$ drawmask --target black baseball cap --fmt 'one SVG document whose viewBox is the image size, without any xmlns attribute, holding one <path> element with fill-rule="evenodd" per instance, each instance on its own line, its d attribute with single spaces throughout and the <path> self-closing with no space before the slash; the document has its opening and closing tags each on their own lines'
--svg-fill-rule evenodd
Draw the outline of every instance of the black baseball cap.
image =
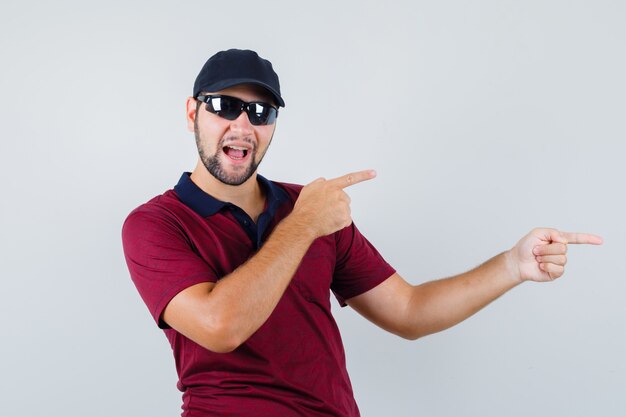
<svg viewBox="0 0 626 417">
<path fill-rule="evenodd" d="M 286 107 L 281 95 L 278 75 L 274 71 L 271 62 L 260 57 L 256 52 L 250 50 L 230 49 L 225 51 L 221 51 L 209 58 L 202 68 L 195 81 L 193 91 L 193 97 L 197 97 L 202 92 L 214 92 L 241 84 L 254 84 L 263 87 L 271 93 L 280 107 Z"/>
</svg>

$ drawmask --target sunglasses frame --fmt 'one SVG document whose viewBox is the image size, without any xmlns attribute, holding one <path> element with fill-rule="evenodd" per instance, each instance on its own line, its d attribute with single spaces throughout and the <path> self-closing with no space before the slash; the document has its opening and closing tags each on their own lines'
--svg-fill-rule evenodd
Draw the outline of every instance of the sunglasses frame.
<svg viewBox="0 0 626 417">
<path fill-rule="evenodd" d="M 225 95 L 214 94 L 208 95 L 200 94 L 195 98 L 205 104 L 205 109 L 209 112 L 227 120 L 234 120 L 239 117 L 241 113 L 245 111 L 251 124 L 257 126 L 273 125 L 277 117 L 279 109 L 276 107 L 266 102 L 258 101 L 246 102 L 236 97 Z M 222 111 L 217 111 L 212 107 L 211 100 L 215 98 L 232 100 L 236 103 L 239 103 L 239 111 L 234 118 L 229 118 L 222 114 Z M 264 106 L 270 109 L 267 120 L 271 120 L 271 123 L 267 121 L 263 123 L 254 123 L 258 118 L 257 113 L 252 111 L 251 105 L 259 105 Z M 272 110 L 272 109 L 274 114 L 272 117 Z"/>
</svg>

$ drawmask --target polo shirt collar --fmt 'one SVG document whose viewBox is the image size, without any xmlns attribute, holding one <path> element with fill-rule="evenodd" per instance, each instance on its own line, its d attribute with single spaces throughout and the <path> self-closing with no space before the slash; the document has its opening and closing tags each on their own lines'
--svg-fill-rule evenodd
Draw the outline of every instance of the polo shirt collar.
<svg viewBox="0 0 626 417">
<path fill-rule="evenodd" d="M 215 214 L 225 207 L 234 205 L 231 203 L 221 201 L 200 189 L 190 178 L 191 172 L 184 172 L 174 189 L 180 200 L 186 205 L 203 217 L 211 216 Z M 289 199 L 287 192 L 261 175 L 257 174 L 257 180 L 263 189 L 265 193 L 267 204 L 266 210 L 273 215 L 281 204 Z"/>
</svg>

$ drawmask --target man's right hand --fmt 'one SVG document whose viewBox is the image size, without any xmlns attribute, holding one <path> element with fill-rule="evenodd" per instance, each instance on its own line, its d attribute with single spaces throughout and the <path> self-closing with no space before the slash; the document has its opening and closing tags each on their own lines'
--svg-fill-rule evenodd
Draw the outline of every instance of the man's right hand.
<svg viewBox="0 0 626 417">
<path fill-rule="evenodd" d="M 373 179 L 376 175 L 375 170 L 366 170 L 355 172 L 336 178 L 328 180 L 319 178 L 305 186 L 302 190 L 296 202 L 291 216 L 310 227 L 311 231 L 316 238 L 331 234 L 348 226 L 352 223 L 350 204 L 350 198 L 344 189 L 358 183 Z"/>
</svg>

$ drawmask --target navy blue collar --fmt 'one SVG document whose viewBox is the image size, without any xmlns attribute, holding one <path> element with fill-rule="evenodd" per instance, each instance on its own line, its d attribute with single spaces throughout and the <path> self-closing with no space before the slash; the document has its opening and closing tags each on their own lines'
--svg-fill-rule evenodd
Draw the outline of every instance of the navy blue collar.
<svg viewBox="0 0 626 417">
<path fill-rule="evenodd" d="M 232 206 L 232 203 L 221 201 L 203 191 L 191 180 L 189 172 L 184 172 L 174 189 L 180 200 L 186 205 L 203 217 L 211 216 L 215 214 L 225 207 Z M 267 204 L 266 212 L 270 213 L 272 218 L 276 211 L 281 204 L 289 199 L 287 192 L 262 176 L 257 174 L 257 180 L 265 193 Z"/>
</svg>

